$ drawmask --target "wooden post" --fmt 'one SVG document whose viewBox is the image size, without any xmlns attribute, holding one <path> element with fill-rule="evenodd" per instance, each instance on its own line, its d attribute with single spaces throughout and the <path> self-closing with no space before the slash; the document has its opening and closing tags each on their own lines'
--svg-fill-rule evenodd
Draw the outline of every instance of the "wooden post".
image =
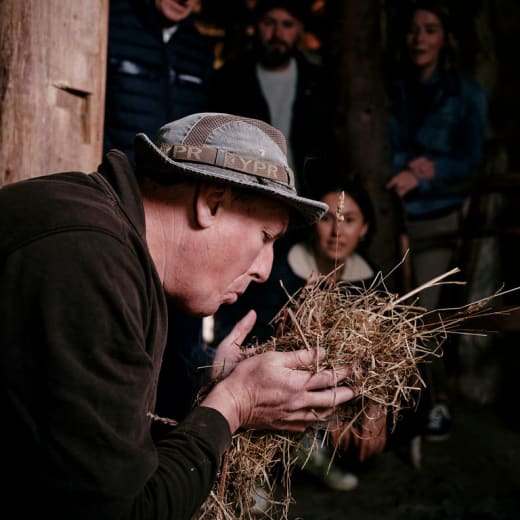
<svg viewBox="0 0 520 520">
<path fill-rule="evenodd" d="M 84 0 L 80 2 L 63 0 L 1 0 L 0 5 L 0 185 L 32 177 L 64 170 L 93 171 L 100 162 L 102 150 L 108 21 L 108 0 Z"/>
<path fill-rule="evenodd" d="M 388 134 L 388 104 L 384 81 L 380 24 L 381 17 L 379 0 L 329 0 L 326 5 L 326 14 L 331 31 L 326 46 L 326 56 L 330 84 L 335 86 L 333 95 L 335 101 L 334 120 L 335 150 L 338 164 L 348 177 L 358 177 L 363 181 L 372 198 L 376 213 L 376 231 L 371 247 L 371 258 L 386 275 L 400 262 L 400 256 L 397 214 L 398 206 L 395 197 L 384 188 L 390 176 L 390 160 Z M 392 291 L 398 283 L 391 276 L 387 281 Z"/>
</svg>

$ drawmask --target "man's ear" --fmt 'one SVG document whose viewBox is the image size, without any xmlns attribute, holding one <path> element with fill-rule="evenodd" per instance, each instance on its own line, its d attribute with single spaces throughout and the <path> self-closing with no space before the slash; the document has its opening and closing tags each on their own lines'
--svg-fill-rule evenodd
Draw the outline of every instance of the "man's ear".
<svg viewBox="0 0 520 520">
<path fill-rule="evenodd" d="M 215 220 L 220 209 L 221 209 L 227 193 L 229 192 L 229 188 L 224 185 L 200 182 L 195 197 L 195 204 L 194 211 L 196 223 L 202 228 L 206 228 L 211 226 Z"/>
</svg>

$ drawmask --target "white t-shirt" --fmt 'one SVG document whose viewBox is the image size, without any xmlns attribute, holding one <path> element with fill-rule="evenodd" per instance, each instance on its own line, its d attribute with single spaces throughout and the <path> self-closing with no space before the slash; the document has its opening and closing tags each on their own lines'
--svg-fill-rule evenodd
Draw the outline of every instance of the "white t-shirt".
<svg viewBox="0 0 520 520">
<path fill-rule="evenodd" d="M 296 61 L 292 58 L 287 69 L 280 71 L 270 71 L 257 64 L 257 76 L 263 93 L 267 101 L 271 118 L 271 124 L 283 133 L 287 140 L 288 152 L 288 164 L 294 171 L 293 156 L 289 141 L 292 115 L 292 107 L 296 96 L 297 76 L 297 70 Z"/>
</svg>

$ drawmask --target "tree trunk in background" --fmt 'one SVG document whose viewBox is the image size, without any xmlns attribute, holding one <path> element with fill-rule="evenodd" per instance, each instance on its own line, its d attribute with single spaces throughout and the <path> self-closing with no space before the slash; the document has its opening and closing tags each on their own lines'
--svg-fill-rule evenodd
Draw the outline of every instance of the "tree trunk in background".
<svg viewBox="0 0 520 520">
<path fill-rule="evenodd" d="M 379 0 L 328 0 L 326 6 L 327 25 L 330 29 L 329 41 L 325 42 L 325 60 L 335 103 L 333 152 L 340 169 L 348 177 L 359 177 L 370 193 L 376 212 L 376 230 L 369 252 L 371 258 L 386 276 L 401 260 L 398 218 L 399 206 L 394 196 L 384 188 L 390 174 L 390 161 L 388 139 L 388 106 L 383 77 L 382 45 L 380 27 L 381 9 Z M 402 275 L 399 270 L 387 280 L 390 291 L 400 289 Z"/>
<path fill-rule="evenodd" d="M 100 162 L 102 151 L 108 11 L 108 0 L 65 1 L 61 0 L 0 0 L 0 185 L 6 184 L 27 178 L 63 170 L 93 171 Z"/>
</svg>

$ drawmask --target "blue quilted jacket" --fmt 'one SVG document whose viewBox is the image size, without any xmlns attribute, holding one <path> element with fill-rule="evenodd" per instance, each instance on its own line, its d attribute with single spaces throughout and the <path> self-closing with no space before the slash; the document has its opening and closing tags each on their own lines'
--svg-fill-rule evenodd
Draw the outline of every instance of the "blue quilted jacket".
<svg viewBox="0 0 520 520">
<path fill-rule="evenodd" d="M 441 74 L 435 74 L 423 84 L 437 87 L 431 106 L 418 126 L 414 125 L 409 103 L 409 94 L 406 80 L 400 79 L 391 83 L 389 92 L 390 106 L 390 136 L 392 164 L 392 171 L 394 175 L 402 171 L 410 160 L 422 155 L 435 162 L 435 174 L 433 181 L 421 179 L 418 187 L 405 198 L 406 210 L 409 215 L 420 216 L 458 207 L 465 198 L 464 194 L 456 195 L 443 195 L 442 190 L 477 173 L 483 160 L 487 125 L 487 97 L 483 88 L 471 78 L 459 72 L 452 71 Z"/>
<path fill-rule="evenodd" d="M 152 137 L 163 124 L 192 113 L 207 110 L 209 83 L 212 77 L 214 54 L 208 39 L 199 33 L 190 18 L 181 22 L 176 31 L 167 43 L 163 43 L 162 30 L 153 1 L 141 0 L 110 0 L 110 6 L 104 140 L 104 152 L 114 147 L 123 150 L 133 162 L 133 141 L 136 133 L 143 132 Z"/>
</svg>

